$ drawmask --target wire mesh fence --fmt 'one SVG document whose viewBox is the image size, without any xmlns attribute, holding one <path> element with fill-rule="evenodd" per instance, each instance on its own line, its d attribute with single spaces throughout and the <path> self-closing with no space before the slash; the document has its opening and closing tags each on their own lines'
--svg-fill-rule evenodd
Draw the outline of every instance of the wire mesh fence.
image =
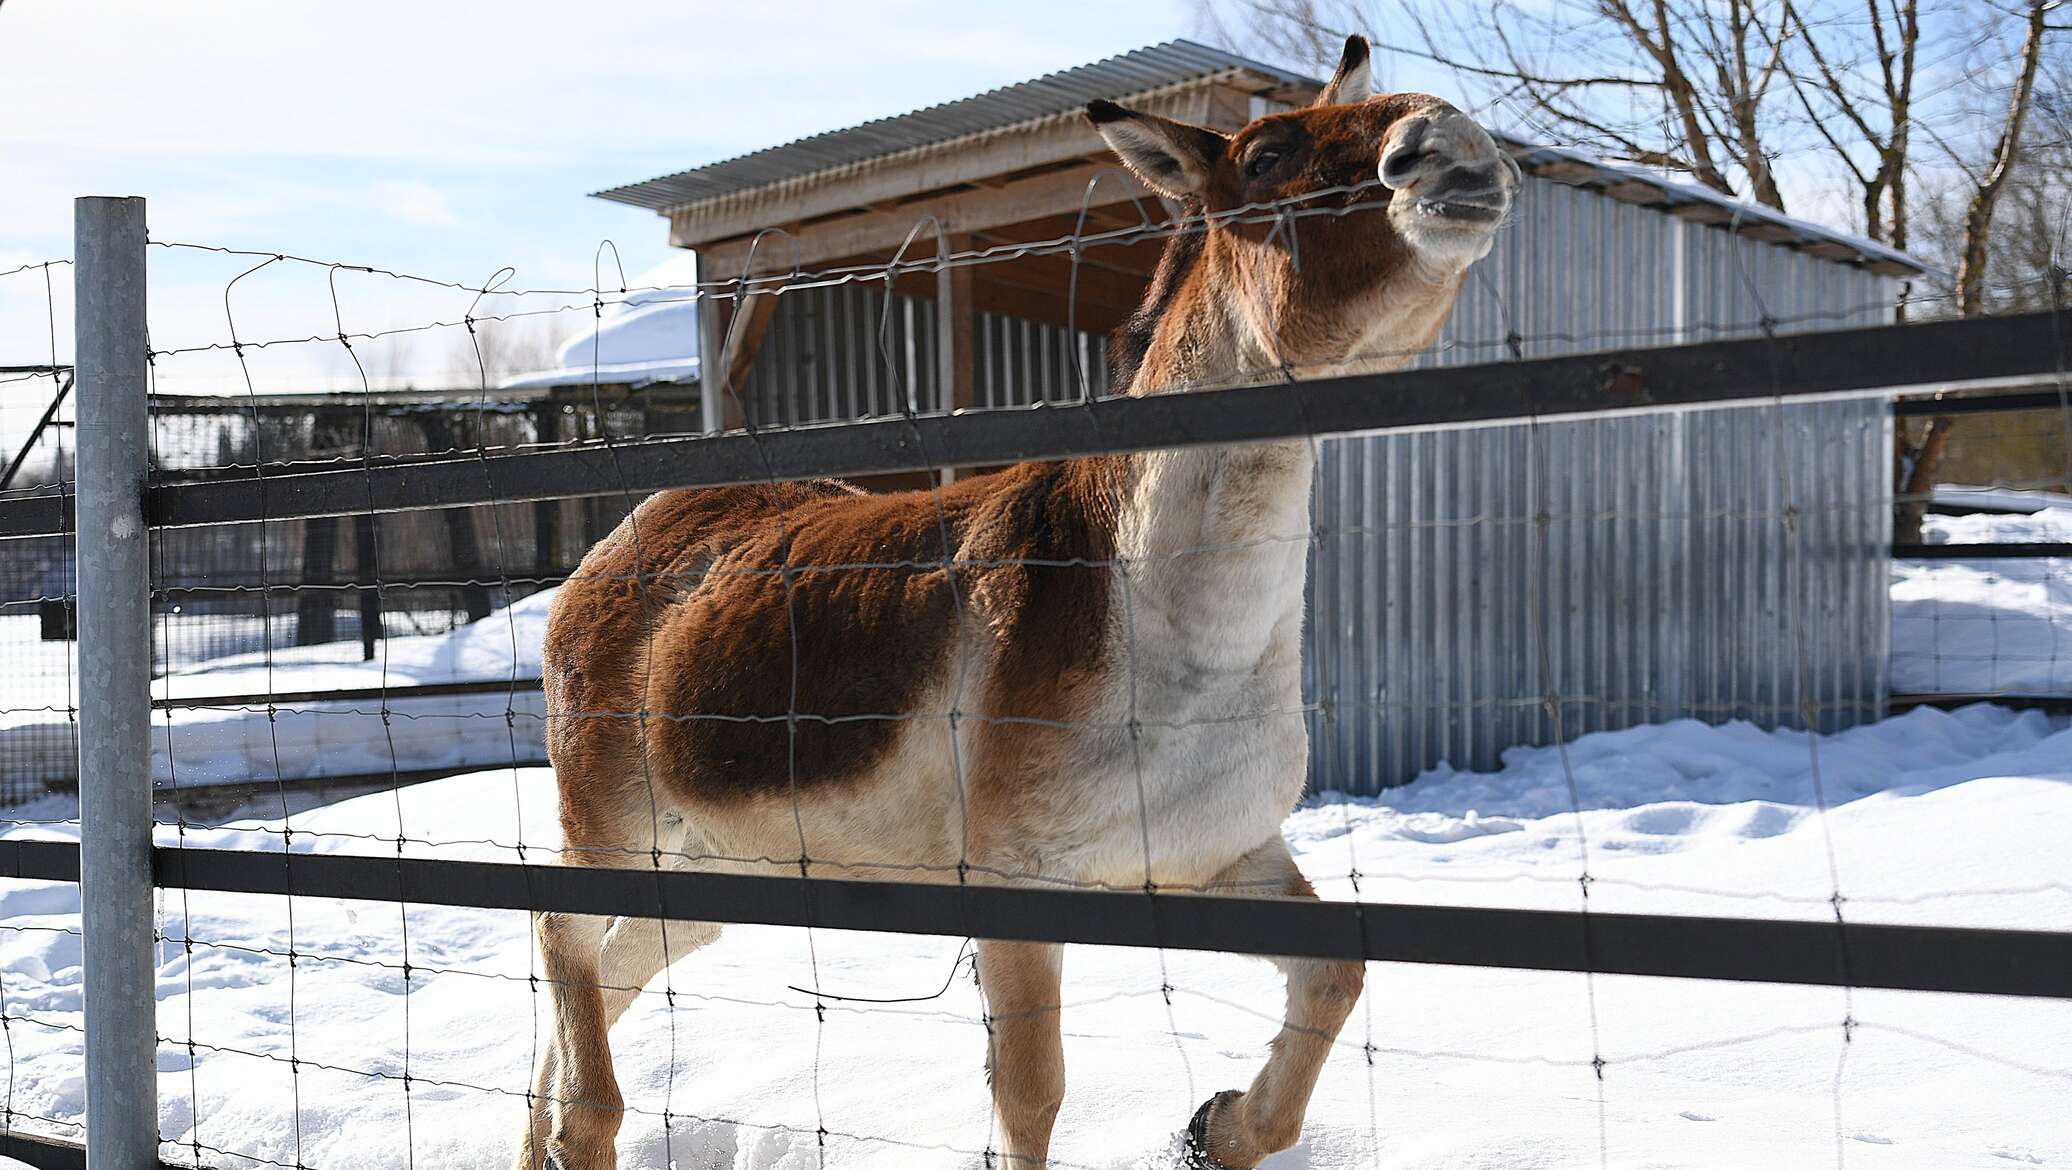
<svg viewBox="0 0 2072 1170">
<path fill-rule="evenodd" d="M 0 658 L 0 788 L 0 831 L 12 849 L 24 837 L 77 837 L 77 804 L 49 796 L 46 780 L 72 774 L 78 748 L 73 563 L 76 540 L 68 523 L 39 538 L 10 542 L 0 560 L 0 627 L 7 634 Z M 0 433 L 6 434 L 7 460 L 0 500 L 70 490 L 76 466 L 68 408 L 72 369 L 60 361 L 54 289 L 70 281 L 69 262 L 51 261 L 0 272 L 0 292 L 10 303 L 33 306 L 33 319 L 49 340 L 43 353 L 4 356 L 10 362 L 0 374 Z M 78 1013 L 44 1003 L 36 981 L 11 960 L 0 973 L 0 1041 L 7 1063 L 4 1099 L 0 1099 L 0 1156 L 16 1156 L 14 1135 L 27 1132 L 76 1141 L 84 1136 L 78 1092 L 50 1089 L 78 1080 L 84 1048 Z M 41 897 L 33 884 L 0 883 L 0 946 L 9 955 L 69 956 L 76 976 L 82 939 L 77 899 Z"/>
<path fill-rule="evenodd" d="M 637 419 L 603 381 L 519 410 L 482 370 L 444 406 L 360 397 L 284 405 L 251 355 L 300 345 L 352 350 L 376 330 L 253 339 L 239 331 L 236 282 L 273 266 L 346 267 L 257 252 L 225 289 L 226 338 L 153 347 L 152 369 L 228 355 L 245 392 L 242 415 L 153 398 L 151 778 L 164 809 L 153 858 L 159 1156 L 174 1165 L 542 1164 L 773 1165 L 1256 1163 L 1304 1136 L 1316 1165 L 1362 1165 L 1426 1140 L 1469 1085 L 1526 1109 L 1514 1137 L 1565 1163 L 1644 1161 L 1691 1140 L 1654 1116 L 1679 1091 L 1735 1101 L 1741 1116 L 1684 1111 L 1722 1157 L 1783 1148 L 1843 1165 L 1898 1124 L 1889 1066 L 1918 1061 L 2033 1104 L 2072 1078 L 2044 1038 L 2064 1016 L 2067 887 L 2026 861 L 1881 856 L 1906 831 L 1863 810 L 1898 783 L 1890 752 L 1992 737 L 2048 786 L 2062 726 L 1976 713 L 1950 725 L 1860 736 L 1919 671 L 1989 654 L 1992 692 L 2013 694 L 2056 611 L 1989 648 L 1952 608 L 1910 627 L 1911 577 L 1892 578 L 1894 390 L 2030 377 L 2066 396 L 2064 314 L 1869 329 L 1882 303 L 1859 288 L 1778 312 L 1792 269 L 1768 256 L 1712 274 L 1742 306 L 1714 320 L 1545 322 L 1514 275 L 1469 280 L 1439 360 L 1409 366 L 1422 339 L 1197 370 L 1151 343 L 1102 356 L 1074 324 L 985 322 L 972 402 L 950 398 L 908 277 L 1158 240 L 1175 252 L 1231 232 L 1328 271 L 1317 231 L 1386 220 L 1386 190 L 1362 183 L 1165 223 L 817 272 L 757 273 L 671 294 L 745 318 L 773 300 L 764 350 L 698 387 L 733 397 L 741 426 L 705 435 L 703 401 Z M 9 1125 L 67 1137 L 81 1110 L 58 1083 L 86 1047 L 60 972 L 8 967 Z M 10 552 L 66 508 L 60 479 L 6 501 Z M 315 808 L 294 782 L 323 772 L 388 778 L 379 793 Z M 2047 1148 L 2062 1124 L 1993 1114 L 2012 1155 Z M 11 835 L 11 871 L 58 881 L 67 859 Z M 483 284 L 447 329 L 472 338 L 512 290 Z M 544 290 L 595 316 L 627 289 Z M 1906 997 L 1899 989 L 1988 992 L 2034 1000 Z M 1218 951 L 1275 957 L 1279 972 L 1242 970 Z M 1060 984 L 1057 943 L 1091 948 Z M 1928 605 L 1956 607 L 1963 593 L 1923 580 Z M 873 494 L 815 480 L 882 475 Z"/>
<path fill-rule="evenodd" d="M 2064 395 L 2044 378 L 2034 387 L 1900 401 L 1895 410 L 1897 426 L 1917 468 L 1932 447 L 1933 477 L 1913 475 L 1903 491 L 1895 548 L 1893 689 L 1905 702 L 1948 703 L 1977 698 L 2062 709 L 2072 694 L 2072 646 L 2051 616 L 2072 594 L 2072 528 L 2065 523 L 2072 473 Z"/>
</svg>

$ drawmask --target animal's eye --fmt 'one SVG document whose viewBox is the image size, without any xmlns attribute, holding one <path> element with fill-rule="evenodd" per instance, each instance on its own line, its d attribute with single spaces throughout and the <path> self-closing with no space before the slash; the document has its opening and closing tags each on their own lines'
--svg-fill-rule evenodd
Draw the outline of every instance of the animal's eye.
<svg viewBox="0 0 2072 1170">
<path fill-rule="evenodd" d="M 1282 157 L 1279 151 L 1263 149 L 1254 154 L 1246 166 L 1245 171 L 1248 178 L 1256 179 L 1265 174 L 1278 164 Z"/>
</svg>

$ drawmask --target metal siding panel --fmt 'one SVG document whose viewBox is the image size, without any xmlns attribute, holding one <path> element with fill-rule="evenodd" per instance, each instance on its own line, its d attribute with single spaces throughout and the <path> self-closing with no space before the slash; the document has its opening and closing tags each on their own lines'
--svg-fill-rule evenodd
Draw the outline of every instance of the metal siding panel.
<svg viewBox="0 0 2072 1170">
<path fill-rule="evenodd" d="M 1888 410 L 1869 400 L 1322 441 L 1316 521 L 1333 534 L 1315 549 L 1310 689 L 1331 715 L 1312 720 L 1314 784 L 1362 793 L 1403 782 L 1441 762 L 1480 770 L 1497 766 L 1504 747 L 1549 741 L 1553 729 L 1541 703 L 1540 656 L 1565 699 L 1561 719 L 1568 734 L 1679 717 L 1750 718 L 1768 727 L 1798 723 L 1793 677 L 1801 638 L 1810 667 L 1805 694 L 1830 730 L 1878 717 L 1884 703 L 1889 615 L 1883 544 L 1889 539 Z M 1889 320 L 1894 281 L 1564 186 L 1529 179 L 1516 223 L 1472 274 L 1428 364 L 1459 365 L 1508 357 L 1507 334 L 1517 332 L 1527 356 L 1758 334 L 1766 312 L 1781 332 Z M 1800 511 L 1803 578 L 1795 577 L 1781 519 L 1786 496 Z M 1785 603 L 1795 581 L 1800 620 L 1792 624 Z"/>
</svg>

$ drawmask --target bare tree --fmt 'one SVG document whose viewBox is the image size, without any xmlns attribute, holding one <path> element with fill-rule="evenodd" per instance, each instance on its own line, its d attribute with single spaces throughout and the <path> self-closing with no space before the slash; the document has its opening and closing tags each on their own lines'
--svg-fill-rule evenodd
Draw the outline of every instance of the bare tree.
<svg viewBox="0 0 2072 1170">
<path fill-rule="evenodd" d="M 1868 0 L 1867 30 L 1877 85 L 1867 96 L 1854 80 L 1871 70 L 1836 58 L 1830 39 L 1816 32 L 1803 9 L 1786 3 L 1786 19 L 1802 52 L 1801 66 L 1785 71 L 1792 93 L 1810 125 L 1859 188 L 1863 230 L 1869 238 L 1903 249 L 1909 246 L 1909 211 L 1907 189 L 1921 30 L 1919 0 L 1891 0 L 1881 9 L 1878 0 Z"/>
<path fill-rule="evenodd" d="M 2033 311 L 2061 306 L 2068 245 L 2072 247 L 2072 53 L 2061 53 L 2045 63 L 2037 81 L 2024 139 L 2014 165 L 2009 167 L 1989 229 L 1983 235 L 1983 261 L 1976 265 L 1975 311 L 1990 313 Z M 1922 195 L 1922 246 L 1929 255 L 1962 256 L 1977 182 L 1961 170 L 1953 180 L 1927 184 Z M 1947 294 L 1953 304 L 1958 300 L 1955 277 Z"/>
<path fill-rule="evenodd" d="M 1991 153 L 1982 169 L 1956 154 L 1949 161 L 1953 175 L 1928 186 L 1923 201 L 1924 241 L 1939 255 L 1956 257 L 1954 276 L 1944 296 L 1952 311 L 1965 316 L 2065 307 L 2068 233 L 2072 233 L 2072 56 L 2039 51 L 2048 28 L 2041 6 L 2031 16 L 2018 76 L 2005 94 Z M 1955 418 L 1941 414 L 1896 432 L 1896 489 L 1902 500 L 1897 513 L 1895 540 L 1918 542 L 1930 493 L 1949 451 Z"/>
<path fill-rule="evenodd" d="M 1965 317 L 1982 312 L 1989 254 L 1988 244 L 1996 211 L 2019 159 L 2045 39 L 2049 27 L 2045 15 L 2056 6 L 2056 1 L 2030 0 L 2024 38 L 2016 75 L 2006 99 L 2006 107 L 1986 170 L 1973 181 L 1971 198 L 1965 214 L 1962 252 L 1957 274 L 1958 308 Z"/>
<path fill-rule="evenodd" d="M 1345 38 L 1336 30 L 1359 28 L 1365 24 L 1357 4 L 1344 0 L 1255 0 L 1226 7 L 1206 2 L 1199 5 L 1200 20 L 1209 36 L 1228 45 L 1242 45 L 1255 55 L 1271 56 L 1309 70 L 1319 77 L 1329 76 L 1337 63 Z"/>
<path fill-rule="evenodd" d="M 2032 107 L 2062 114 L 2064 87 L 2037 92 L 2061 0 L 1489 0 L 1397 0 L 1366 5 L 1325 0 L 1199 0 L 1207 31 L 1306 64 L 1343 31 L 1367 31 L 1384 62 L 1393 54 L 1433 63 L 1452 75 L 1462 93 L 1521 122 L 1527 133 L 1686 176 L 1713 190 L 1775 208 L 1833 206 L 1839 179 L 1853 227 L 1876 242 L 1910 249 L 1923 201 L 1912 194 L 1925 174 L 1934 180 L 1925 212 L 1937 221 L 1930 241 L 1956 274 L 1941 304 L 1930 298 L 1928 310 L 1974 315 L 1995 302 L 1992 283 L 2011 261 L 2025 274 L 2042 274 L 2053 201 L 2063 199 L 2063 181 L 2025 160 L 2039 137 L 2026 131 Z M 1901 435 L 1895 488 L 1918 498 L 1932 481 L 1951 422 L 1938 417 L 1918 436 Z M 1897 538 L 1918 540 L 1920 507 L 1901 510 Z M 1995 230 L 2004 203 L 2024 230 Z"/>
</svg>

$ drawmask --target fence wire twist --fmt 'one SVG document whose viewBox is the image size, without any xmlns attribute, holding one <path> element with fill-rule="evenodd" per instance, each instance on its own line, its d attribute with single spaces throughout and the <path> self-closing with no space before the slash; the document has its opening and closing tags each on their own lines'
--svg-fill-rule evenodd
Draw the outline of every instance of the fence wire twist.
<svg viewBox="0 0 2072 1170">
<path fill-rule="evenodd" d="M 423 1138 L 418 1093 L 455 1094 L 522 1104 L 528 1114 L 543 1107 L 581 1114 L 585 1110 L 655 1122 L 664 1164 L 678 1164 L 680 1127 L 703 1140 L 717 1126 L 809 1143 L 819 1165 L 850 1147 L 887 1146 L 993 1163 L 1001 1156 L 995 1115 L 986 1113 L 984 1141 L 913 1141 L 893 1134 L 866 1132 L 834 1115 L 824 1069 L 831 1016 L 974 1026 L 985 1035 L 989 1059 L 1000 1043 L 1000 1022 L 981 983 L 975 1013 L 898 1005 L 947 998 L 974 937 L 966 937 L 948 964 L 947 977 L 909 997 L 846 993 L 858 986 L 849 972 L 825 983 L 821 948 L 826 924 L 816 889 L 827 873 L 928 877 L 960 887 L 1000 884 L 1143 895 L 1152 927 L 1157 983 L 1039 1007 L 1040 1015 L 1157 997 L 1187 1097 L 1174 1107 L 1191 1109 L 1199 1096 L 1188 1041 L 1201 1039 L 1183 1027 L 1181 1004 L 1198 1004 L 1281 1023 L 1289 1036 L 1321 1038 L 1326 1049 L 1363 1065 L 1366 1079 L 1368 1156 L 1376 1166 L 1388 1139 L 1380 1123 L 1383 1069 L 1431 1061 L 1589 1072 L 1594 1106 L 1591 1136 L 1599 1165 L 1614 1163 L 1613 1109 L 1623 1087 L 1615 1073 L 1626 1067 L 1671 1061 L 1678 1057 L 1834 1034 L 1834 1022 L 1770 1026 L 1698 1041 L 1628 1051 L 1607 1043 L 1601 1017 L 1622 998 L 1599 979 L 1592 898 L 1608 889 L 1691 894 L 1750 905 L 1826 908 L 1833 922 L 1842 991 L 1839 1049 L 1830 1084 L 1834 1161 L 1845 1165 L 1852 1136 L 1845 1123 L 1845 1075 L 1851 1050 L 1867 1032 L 1925 1043 L 1966 1058 L 2052 1079 L 2072 1079 L 2072 1070 L 1996 1054 L 1978 1045 L 1864 1017 L 1856 1001 L 1851 948 L 1856 931 L 1844 915 L 1844 905 L 1917 906 L 1931 900 L 2072 894 L 2066 882 L 1948 888 L 1844 897 L 1830 799 L 1822 776 L 1822 731 L 1865 716 L 1860 698 L 1816 697 L 1815 622 L 1805 613 L 1813 578 L 1825 564 L 1806 550 L 1808 525 L 1835 516 L 1836 526 L 1894 503 L 1933 503 L 1933 498 L 1807 499 L 1798 478 L 1811 468 L 1785 457 L 1768 460 L 1774 483 L 1753 505 L 1732 502 L 1635 509 L 1587 504 L 1571 478 L 1565 484 L 1554 446 L 1558 429 L 1592 424 L 1521 419 L 1527 508 L 1521 515 L 1481 507 L 1466 514 L 1343 524 L 1311 524 L 1236 540 L 1204 540 L 1168 550 L 1118 547 L 1112 556 L 1028 557 L 964 556 L 949 475 L 930 476 L 921 526 L 934 536 L 935 554 L 827 561 L 796 560 L 791 536 L 807 503 L 794 492 L 760 445 L 772 427 L 758 418 L 757 373 L 738 387 L 730 369 L 707 372 L 737 402 L 764 475 L 754 496 L 786 535 L 769 565 L 716 563 L 692 571 L 651 571 L 683 537 L 643 521 L 637 494 L 620 463 L 622 449 L 656 437 L 616 435 L 606 397 L 600 333 L 591 348 L 589 438 L 493 444 L 490 421 L 498 399 L 476 330 L 487 322 L 588 310 L 595 325 L 633 293 L 670 293 L 701 307 L 733 305 L 741 324 L 753 297 L 795 298 L 818 291 L 883 282 L 878 311 L 878 361 L 923 462 L 938 464 L 917 421 L 929 401 L 901 380 L 913 375 L 889 342 L 896 284 L 902 274 L 934 274 L 1060 254 L 1069 260 L 1066 358 L 1072 379 L 1054 389 L 1046 409 L 1083 409 L 1098 429 L 1094 403 L 1123 387 L 1095 387 L 1082 349 L 1069 348 L 1078 314 L 1078 277 L 1087 250 L 1249 225 L 1279 237 L 1299 263 L 1300 222 L 1317 216 L 1345 216 L 1368 205 L 1312 206 L 1317 197 L 1357 196 L 1366 185 L 1324 191 L 1287 203 L 1249 206 L 1217 215 L 1087 234 L 1084 215 L 1071 235 L 1029 244 L 955 251 L 939 223 L 920 223 L 887 264 L 770 274 L 757 268 L 754 248 L 740 276 L 686 290 L 628 288 L 622 271 L 615 288 L 511 290 L 500 276 L 472 286 L 393 270 L 155 240 L 153 246 L 257 260 L 223 290 L 227 341 L 149 347 L 153 380 L 167 362 L 228 350 L 239 368 L 249 426 L 249 455 L 209 462 L 162 446 L 153 453 L 162 477 L 245 476 L 258 485 L 257 539 L 242 544 L 254 557 L 256 580 L 224 586 L 176 583 L 155 574 L 156 630 L 166 674 L 159 703 L 163 715 L 163 779 L 174 859 L 224 844 L 268 848 L 280 858 L 283 885 L 281 944 L 208 936 L 238 928 L 231 899 L 251 896 L 214 893 L 205 899 L 183 881 L 163 894 L 158 942 L 178 951 L 184 1020 L 177 1034 L 160 1034 L 159 1045 L 184 1057 L 185 1123 L 173 1111 L 167 1156 L 184 1156 L 197 1166 L 226 1161 L 303 1168 L 325 1165 L 304 1133 L 305 1107 L 320 1100 L 315 1112 L 331 1117 L 332 1102 L 304 1092 L 305 1075 L 396 1086 L 406 1164 L 414 1165 Z M 1483 887 L 1501 882 L 1573 889 L 1582 918 L 1581 969 L 1588 1058 L 1510 1055 L 1379 1042 L 1372 994 L 1377 982 L 1370 971 L 1361 1040 L 1344 1039 L 1334 1028 L 1325 1034 L 1186 984 L 1175 974 L 1162 937 L 1160 899 L 1174 895 L 1289 892 L 1284 879 L 1185 880 L 1158 876 L 1157 840 L 1170 811 L 1155 811 L 1146 781 L 1145 740 L 1302 721 L 1313 735 L 1329 735 L 1338 724 L 1393 712 L 1472 718 L 1478 711 L 1540 712 L 1543 739 L 1552 746 L 1562 812 L 1572 828 L 1548 845 L 1573 844 L 1574 873 L 1454 873 L 1363 865 L 1359 830 L 1365 805 L 1340 793 L 1325 793 L 1314 811 L 1336 816 L 1349 863 L 1341 875 L 1357 908 L 1366 904 L 1364 882 L 1407 882 L 1427 889 Z M 1161 587 L 1159 575 L 1195 571 L 1261 552 L 1299 548 L 1320 559 L 1330 549 L 1410 535 L 1470 534 L 1491 541 L 1505 531 L 1523 539 L 1523 620 L 1512 623 L 1529 648 L 1530 688 L 1515 693 L 1480 694 L 1472 681 L 1429 699 L 1346 693 L 1346 675 L 1309 679 L 1298 703 L 1260 703 L 1253 710 L 1180 719 L 1147 715 L 1139 706 L 1140 590 Z M 1687 713 L 1711 718 L 1750 716 L 1802 730 L 1827 890 L 1811 895 L 1790 887 L 1705 886 L 1640 880 L 1594 873 L 1590 817 L 1604 806 L 1587 798 L 1570 742 L 1581 732 Z M 421 580 L 386 580 L 382 522 L 374 525 L 350 581 L 279 580 L 273 536 L 316 521 L 268 519 L 267 487 L 270 477 L 329 467 L 358 469 L 370 476 L 381 465 L 472 457 L 482 469 L 483 484 L 494 495 L 490 458 L 508 451 L 597 447 L 616 478 L 617 509 L 589 516 L 594 528 L 623 520 L 633 572 L 514 574 L 505 513 L 486 505 L 480 519 L 492 549 L 486 562 Z M 1707 521 L 1775 525 L 1780 553 L 1769 599 L 1780 606 L 1790 662 L 1771 696 L 1761 700 L 1661 699 L 1569 686 L 1576 660 L 1560 606 L 1577 604 L 1561 568 L 1574 568 L 1564 541 L 1587 547 L 1592 528 L 1617 522 L 1688 528 Z M 629 906 L 609 932 L 598 931 L 599 950 L 608 951 L 624 929 L 628 946 L 648 949 L 660 992 L 648 989 L 652 978 L 564 980 L 544 971 L 529 945 L 522 970 L 484 970 L 424 956 L 454 945 L 436 936 L 413 951 L 411 905 L 397 903 L 393 958 L 364 941 L 326 948 L 304 919 L 298 924 L 295 870 L 317 852 L 362 853 L 380 845 L 395 861 L 396 888 L 408 888 L 406 861 L 450 852 L 508 853 L 524 868 L 529 891 L 539 857 L 651 871 L 655 884 L 652 904 Z M 639 609 L 638 703 L 623 711 L 562 708 L 552 713 L 560 721 L 629 720 L 638 746 L 642 841 L 554 845 L 526 838 L 527 808 L 538 806 L 540 779 L 525 770 L 541 761 L 520 726 L 536 724 L 548 735 L 544 708 L 521 707 L 538 660 L 521 644 L 517 589 L 630 584 Z M 1142 882 L 1046 872 L 1040 866 L 994 864 L 971 854 L 974 799 L 961 737 L 1017 729 L 1106 737 L 1125 746 Z M 422 1024 L 413 1024 L 412 999 L 444 980 L 524 988 L 532 1007 L 527 1056 L 536 1067 L 554 1044 L 551 1021 L 543 1031 L 543 995 L 592 990 L 658 1012 L 667 1031 L 659 1100 L 575 1099 L 557 1095 L 551 1079 L 496 1083 L 443 1071 L 450 1038 L 435 1037 L 428 1072 Z M 1123 660 L 1117 718 L 1070 719 L 971 709 L 970 657 L 960 648 L 988 634 L 984 620 L 967 612 L 974 584 L 988 573 L 1098 573 L 1112 581 Z M 393 684 L 395 633 L 379 623 L 370 642 L 378 655 L 372 704 L 320 697 L 341 687 L 302 687 L 316 697 L 284 701 L 279 672 L 326 660 L 293 656 L 276 641 L 285 625 L 273 609 L 280 600 L 373 592 L 377 616 L 390 613 L 390 589 L 494 588 L 498 605 L 457 628 L 496 627 L 503 652 L 493 672 L 477 670 L 489 701 L 475 710 L 438 709 L 436 701 L 393 697 L 417 681 Z M 884 710 L 840 713 L 803 710 L 801 591 L 839 589 L 846 582 L 941 574 L 951 603 L 952 671 L 940 712 L 889 705 Z M 800 771 L 800 734 L 893 723 L 901 734 L 921 735 L 936 727 L 949 745 L 949 775 L 956 821 L 954 860 L 931 862 L 884 855 L 822 856 L 809 833 Z M 702 930 L 673 917 L 666 873 L 702 865 L 796 872 L 808 982 L 800 988 L 783 983 L 782 975 L 763 975 L 799 998 L 680 991 L 673 983 L 671 931 L 696 939 Z M 692 589 L 761 581 L 782 591 L 786 694 L 784 711 L 670 710 L 683 693 L 657 688 L 657 615 L 681 604 Z M 651 752 L 657 731 L 679 724 L 782 727 L 785 738 L 781 801 L 798 854 L 729 850 L 697 839 L 679 807 L 670 809 Z M 768 1117 L 723 1117 L 677 1107 L 678 1015 L 731 1008 L 789 1016 L 811 1012 L 810 1124 Z M 421 452 L 377 452 L 376 391 L 354 343 L 427 330 L 464 330 L 475 360 L 473 434 Z M 512 834 L 461 835 L 451 825 L 428 832 L 408 825 L 405 779 L 417 769 L 399 747 L 398 728 L 417 724 L 457 727 L 456 738 L 475 738 L 477 725 L 504 723 L 496 746 L 508 771 Z M 252 351 L 298 345 L 337 346 L 357 374 L 361 430 L 356 451 L 313 458 L 314 452 L 270 453 Z M 1525 331 L 1526 312 L 1483 269 L 1463 295 L 1482 295 L 1495 305 L 1502 336 L 1480 340 L 1454 339 L 1443 359 L 1493 355 L 1514 362 L 1549 349 L 1588 349 L 1637 341 L 1691 341 L 1708 333 L 1747 334 L 1751 328 L 1772 343 L 1794 329 L 1858 321 L 1884 306 L 1873 302 L 1774 316 L 1740 252 L 1733 253 L 1740 283 L 1758 310 L 1754 321 L 1680 322 L 1672 327 Z M 306 1053 L 298 1028 L 311 1010 L 336 1011 L 335 1001 L 312 1010 L 308 999 L 309 969 L 397 976 L 400 1038 L 396 1059 L 378 1048 L 353 1061 Z M 363 730 L 376 721 L 383 767 L 357 775 L 388 789 L 394 833 L 338 827 L 330 810 L 313 807 L 288 757 L 325 742 L 321 729 L 327 719 Z M 172 646 L 183 602 L 207 591 L 251 601 L 260 693 L 175 694 L 178 674 L 207 674 Z M 204 1069 L 217 1061 L 285 1066 L 289 1086 L 287 1141 L 263 1149 L 237 1150 L 205 1139 Z M 306 265 L 326 272 L 335 332 L 328 336 L 242 339 L 231 293 L 239 280 L 276 265 Z M 270 790 L 267 822 L 223 828 L 226 810 L 196 818 L 193 800 L 223 788 L 222 775 L 182 765 L 182 723 L 209 715 L 234 715 L 232 725 L 264 734 L 241 780 Z M 284 966 L 285 1020 L 261 1034 L 204 1042 L 197 1013 L 202 994 L 217 995 L 219 985 L 197 980 L 198 955 Z M 352 330 L 338 299 L 337 276 L 363 274 L 469 294 L 474 299 L 460 319 L 385 330 Z M 68 1121 L 15 1107 L 14 1023 L 84 1042 L 83 1030 L 7 999 L 7 980 L 0 977 L 0 1020 L 10 1063 L 3 1125 L 10 1135 L 17 1118 L 59 1133 Z M 1744 415 L 1766 415 L 1772 438 L 1815 424 L 1781 393 Z M 584 298 L 541 310 L 477 311 L 506 297 Z M 1290 381 L 1324 372 L 1274 353 L 1263 373 Z M 32 488 L 8 488 L 11 498 L 70 494 L 61 474 Z M 1102 481 L 1103 502 L 1116 516 L 1132 505 L 1119 479 Z M 47 371 L 22 375 L 25 385 L 57 385 L 56 312 Z M 167 546 L 187 533 L 162 527 L 154 531 L 160 573 L 176 559 Z M 1324 466 L 1328 447 L 1313 429 L 1298 444 L 1312 465 Z M 2054 385 L 2069 433 L 2072 423 L 2061 344 Z M 4 715 L 61 713 L 72 719 L 70 679 L 65 706 L 9 708 Z M 906 259 L 907 248 L 933 232 L 936 255 Z M 45 583 L 27 601 L 63 600 L 71 591 Z M 0 930 L 68 934 L 66 927 L 8 923 Z M 2043 477 L 1996 486 L 2013 492 L 2062 483 Z M 7 823 L 15 829 L 63 826 L 28 815 Z M 156 414 L 162 443 L 179 415 L 169 408 Z M 2057 680 L 2058 630 L 2051 625 L 2049 680 Z M 1362 356 L 1380 361 L 1411 359 L 1412 351 L 1383 351 Z M 1364 918 L 1354 917 L 1353 953 L 1369 935 Z M 336 926 L 335 906 L 319 898 L 319 920 Z M 1379 440 L 1334 440 L 1332 452 Z M 1941 666 L 1941 633 L 1931 637 L 1932 658 Z M 251 792 L 229 810 L 252 814 Z M 1354 612 L 1334 613 L 1327 621 L 1363 620 Z M 2061 572 L 2058 561 L 2040 561 L 2044 575 Z M 371 512 L 377 502 L 370 486 L 360 504 Z M 231 1093 L 219 1088 L 215 1111 L 223 1111 Z M 297 738 L 283 754 L 284 725 Z M 977 922 L 965 922 L 969 936 L 984 936 Z M 1090 1033 L 1066 1033 L 1081 1043 L 1098 1038 Z M 1049 1164 L 1076 1167 L 1082 1163 L 1053 1157 Z"/>
</svg>

